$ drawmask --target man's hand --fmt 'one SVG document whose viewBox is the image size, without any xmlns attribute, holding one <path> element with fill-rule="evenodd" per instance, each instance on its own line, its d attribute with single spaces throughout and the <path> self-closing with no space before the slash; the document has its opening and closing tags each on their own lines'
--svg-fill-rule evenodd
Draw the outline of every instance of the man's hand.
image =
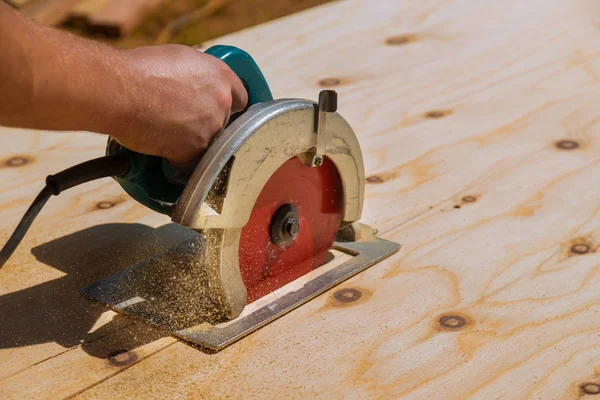
<svg viewBox="0 0 600 400">
<path fill-rule="evenodd" d="M 185 46 L 177 45 L 161 45 L 125 51 L 124 58 L 130 78 L 127 84 L 127 103 L 123 121 L 118 121 L 110 131 L 114 138 L 126 147 L 145 154 L 162 156 L 175 165 L 184 165 L 197 161 L 208 145 L 212 138 L 226 123 L 231 113 L 242 111 L 247 104 L 247 93 L 241 81 L 226 64 L 216 58 Z M 112 97 L 107 93 L 108 100 Z"/>
<path fill-rule="evenodd" d="M 243 110 L 247 102 L 247 93 L 239 78 L 220 60 L 185 46 L 169 45 L 146 47 L 130 50 L 118 50 L 53 29 L 37 25 L 18 14 L 0 1 L 0 46 L 2 53 L 0 60 L 0 125 L 49 130 L 85 130 L 110 135 L 126 147 L 144 154 L 162 156 L 175 165 L 185 165 L 198 160 L 215 134 L 222 128 L 231 114 Z"/>
</svg>

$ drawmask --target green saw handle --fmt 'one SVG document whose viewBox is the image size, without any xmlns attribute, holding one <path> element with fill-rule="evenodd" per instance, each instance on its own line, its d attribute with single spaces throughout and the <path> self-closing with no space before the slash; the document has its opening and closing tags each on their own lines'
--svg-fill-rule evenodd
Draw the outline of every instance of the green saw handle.
<svg viewBox="0 0 600 400">
<path fill-rule="evenodd" d="M 177 203 L 189 176 L 173 167 L 161 157 L 145 155 L 125 148 L 113 139 L 109 138 L 106 152 L 107 156 L 125 152 L 129 159 L 130 168 L 126 174 L 115 178 L 127 193 L 137 201 L 155 211 L 165 214 L 170 215 L 173 205 Z M 213 56 L 222 60 L 236 73 L 243 83 L 248 93 L 248 104 L 247 108 L 254 104 L 274 100 L 269 87 L 261 71 L 251 56 L 241 49 L 231 46 L 218 45 L 208 49 L 205 53 Z M 233 121 L 245 111 L 231 116 L 229 123 Z"/>
</svg>

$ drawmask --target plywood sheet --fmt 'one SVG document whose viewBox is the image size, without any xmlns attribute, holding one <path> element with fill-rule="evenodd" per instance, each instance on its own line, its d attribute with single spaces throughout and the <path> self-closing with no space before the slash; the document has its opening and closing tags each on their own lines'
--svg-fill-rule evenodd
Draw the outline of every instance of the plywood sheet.
<svg viewBox="0 0 600 400">
<path fill-rule="evenodd" d="M 600 30 L 600 5 L 593 1 L 386 1 L 348 0 L 337 2 L 214 41 L 246 48 L 263 68 L 276 96 L 314 98 L 322 87 L 336 88 L 340 95 L 340 111 L 357 131 L 363 148 L 368 178 L 364 221 L 378 227 L 384 237 L 403 243 L 402 252 L 341 285 L 357 293 L 355 302 L 339 303 L 330 291 L 217 355 L 208 355 L 124 318 L 104 313 L 104 309 L 79 297 L 78 290 L 88 283 L 154 251 L 157 243 L 167 247 L 179 231 L 165 219 L 137 205 L 111 180 L 93 183 L 51 200 L 14 258 L 0 273 L 0 391 L 5 397 L 109 399 L 120 398 L 481 398 L 574 399 L 600 390 L 600 276 L 598 272 L 600 237 L 600 188 L 594 179 L 600 172 Z M 0 239 L 5 240 L 48 173 L 102 153 L 104 138 L 81 133 L 65 134 L 2 131 L 0 139 L 11 146 L 1 147 Z"/>
</svg>

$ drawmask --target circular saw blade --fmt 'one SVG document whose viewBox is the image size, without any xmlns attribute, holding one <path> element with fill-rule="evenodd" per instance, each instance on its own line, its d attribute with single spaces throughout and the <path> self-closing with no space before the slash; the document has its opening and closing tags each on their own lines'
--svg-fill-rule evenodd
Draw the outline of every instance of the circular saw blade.
<svg viewBox="0 0 600 400">
<path fill-rule="evenodd" d="M 326 158 L 320 167 L 309 167 L 298 157 L 293 157 L 279 167 L 266 183 L 256 201 L 249 220 L 240 233 L 239 256 L 239 266 L 243 281 L 247 291 L 247 304 L 302 276 L 325 263 L 328 251 L 332 245 L 342 219 L 343 190 L 340 176 L 333 162 Z M 279 208 L 290 204 L 298 209 L 300 230 L 290 242 L 283 245 L 276 244 L 272 238 L 271 227 Z"/>
</svg>

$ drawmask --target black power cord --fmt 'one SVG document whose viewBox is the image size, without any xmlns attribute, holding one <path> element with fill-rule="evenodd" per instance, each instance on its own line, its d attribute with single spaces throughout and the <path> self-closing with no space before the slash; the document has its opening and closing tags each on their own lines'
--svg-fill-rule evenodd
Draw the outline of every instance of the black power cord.
<svg viewBox="0 0 600 400">
<path fill-rule="evenodd" d="M 78 185 L 94 180 L 106 177 L 123 175 L 129 171 L 129 162 L 128 158 L 125 154 L 121 153 L 116 155 L 100 157 L 71 167 L 54 175 L 49 175 L 46 179 L 46 185 L 38 195 L 24 215 L 13 233 L 0 252 L 0 269 L 6 263 L 25 235 L 33 222 L 45 204 L 52 195 L 58 195 L 63 191 Z"/>
</svg>

